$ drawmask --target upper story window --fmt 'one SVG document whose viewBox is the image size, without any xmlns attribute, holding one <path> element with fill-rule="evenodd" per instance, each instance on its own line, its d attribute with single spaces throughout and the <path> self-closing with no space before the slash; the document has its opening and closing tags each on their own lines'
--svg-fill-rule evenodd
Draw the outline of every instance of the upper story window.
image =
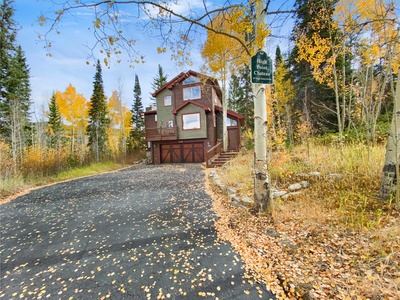
<svg viewBox="0 0 400 300">
<path fill-rule="evenodd" d="M 199 99 L 201 98 L 201 91 L 200 86 L 195 86 L 191 87 L 185 88 L 183 90 L 184 97 L 184 100 L 188 100 Z"/>
<path fill-rule="evenodd" d="M 226 122 L 227 120 L 227 126 L 237 126 L 237 121 L 234 119 L 230 119 L 232 118 L 227 117 Z"/>
<path fill-rule="evenodd" d="M 172 96 L 164 96 L 163 98 L 164 106 L 171 106 L 172 104 Z"/>
<path fill-rule="evenodd" d="M 195 83 L 200 82 L 199 78 L 192 76 L 189 77 L 183 81 L 184 86 L 185 85 Z"/>
<path fill-rule="evenodd" d="M 165 127 L 168 128 L 173 128 L 173 121 L 171 120 L 167 120 L 169 121 L 165 121 Z"/>
<path fill-rule="evenodd" d="M 183 114 L 182 117 L 182 126 L 183 130 L 190 130 L 199 129 L 201 128 L 201 124 L 200 113 L 194 113 L 190 114 Z"/>
</svg>

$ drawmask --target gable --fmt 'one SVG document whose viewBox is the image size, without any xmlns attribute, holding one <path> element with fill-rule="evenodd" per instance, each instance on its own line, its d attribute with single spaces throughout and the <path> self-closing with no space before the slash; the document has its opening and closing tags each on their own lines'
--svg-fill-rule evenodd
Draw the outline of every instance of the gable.
<svg viewBox="0 0 400 300">
<path fill-rule="evenodd" d="M 191 76 L 184 80 L 183 79 L 183 84 L 186 85 L 200 82 L 200 79 L 198 77 L 194 77 L 192 74 Z"/>
<path fill-rule="evenodd" d="M 153 97 L 157 97 L 158 94 L 165 90 L 172 90 L 176 85 L 180 84 L 187 85 L 201 82 L 202 81 L 208 81 L 214 88 L 218 97 L 221 99 L 222 97 L 222 92 L 216 79 L 199 73 L 191 70 L 190 70 L 186 72 L 182 72 L 167 83 L 152 94 Z"/>
</svg>

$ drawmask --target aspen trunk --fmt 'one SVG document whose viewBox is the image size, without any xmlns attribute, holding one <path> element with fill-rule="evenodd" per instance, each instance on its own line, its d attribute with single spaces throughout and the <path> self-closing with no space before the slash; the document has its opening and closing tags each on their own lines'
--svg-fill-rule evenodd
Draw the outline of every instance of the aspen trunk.
<svg viewBox="0 0 400 300">
<path fill-rule="evenodd" d="M 393 195 L 395 195 L 395 201 L 398 206 L 400 205 L 400 197 L 399 192 L 400 186 L 399 182 L 400 180 L 399 176 L 400 152 L 400 75 L 397 80 L 396 89 L 396 94 L 394 100 L 394 108 L 389 136 L 388 137 L 386 148 L 385 163 L 383 169 L 382 179 L 381 183 L 380 196 L 382 200 L 387 200 Z"/>
</svg>

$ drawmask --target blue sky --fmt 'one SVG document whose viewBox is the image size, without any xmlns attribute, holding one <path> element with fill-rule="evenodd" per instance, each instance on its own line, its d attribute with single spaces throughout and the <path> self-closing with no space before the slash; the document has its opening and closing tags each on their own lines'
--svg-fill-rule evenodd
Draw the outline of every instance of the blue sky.
<svg viewBox="0 0 400 300">
<path fill-rule="evenodd" d="M 87 29 L 92 26 L 93 16 L 90 10 L 75 11 L 73 16 L 66 17 L 60 25 L 60 35 L 52 34 L 51 57 L 46 56 L 46 50 L 43 43 L 39 41 L 38 36 L 47 30 L 37 24 L 38 16 L 44 13 L 58 10 L 51 0 L 14 0 L 15 14 L 14 19 L 20 27 L 17 37 L 18 43 L 22 46 L 30 68 L 33 108 L 34 112 L 33 118 L 41 119 L 44 110 L 48 110 L 48 103 L 53 92 L 57 90 L 62 91 L 71 83 L 75 88 L 89 100 L 92 93 L 95 69 L 92 64 L 94 62 L 93 58 L 87 59 L 91 52 L 85 45 L 93 45 L 95 41 L 93 34 Z M 188 69 L 199 71 L 202 63 L 198 50 L 198 46 L 193 49 L 192 54 L 193 66 L 178 67 L 175 62 L 171 61 L 170 52 L 162 54 L 157 54 L 158 41 L 141 32 L 136 27 L 130 29 L 137 39 L 137 50 L 145 55 L 145 63 L 136 65 L 133 69 L 124 61 L 118 64 L 114 61 L 109 67 L 102 65 L 104 85 L 106 96 L 110 97 L 113 90 L 119 90 L 122 86 L 122 100 L 130 108 L 133 102 L 134 75 L 138 75 L 142 91 L 142 102 L 145 107 L 150 104 L 151 83 L 157 72 L 158 64 L 161 64 L 169 79 Z M 275 51 L 276 45 L 280 44 L 281 48 L 288 48 L 288 39 L 279 39 L 275 38 L 268 41 L 266 50 L 271 56 Z M 276 4 L 286 3 L 284 8 L 291 8 L 290 1 L 283 1 L 277 0 L 272 2 Z M 191 5 L 202 4 L 202 0 L 190 0 Z M 222 0 L 209 0 L 208 4 L 216 3 Z M 137 21 L 133 17 L 129 22 L 133 23 Z M 97 58 L 104 59 L 100 54 Z M 287 26 L 282 29 L 287 32 Z M 89 59 L 90 65 L 85 64 Z M 276 34 L 282 34 L 278 30 Z"/>
</svg>

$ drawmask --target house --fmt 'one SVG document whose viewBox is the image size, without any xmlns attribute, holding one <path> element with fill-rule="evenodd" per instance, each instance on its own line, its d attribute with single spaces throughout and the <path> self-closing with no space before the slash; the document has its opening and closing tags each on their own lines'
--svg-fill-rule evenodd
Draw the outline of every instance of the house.
<svg viewBox="0 0 400 300">
<path fill-rule="evenodd" d="M 181 73 L 152 94 L 156 99 L 156 109 L 144 111 L 145 129 L 145 136 L 148 149 L 148 155 L 154 164 L 171 163 L 199 163 L 208 161 L 221 152 L 223 130 L 222 121 L 222 92 L 216 79 L 191 71 Z M 231 111 L 227 111 L 228 147 L 228 151 L 237 151 L 240 146 L 240 130 L 244 120 L 244 116 Z"/>
</svg>

